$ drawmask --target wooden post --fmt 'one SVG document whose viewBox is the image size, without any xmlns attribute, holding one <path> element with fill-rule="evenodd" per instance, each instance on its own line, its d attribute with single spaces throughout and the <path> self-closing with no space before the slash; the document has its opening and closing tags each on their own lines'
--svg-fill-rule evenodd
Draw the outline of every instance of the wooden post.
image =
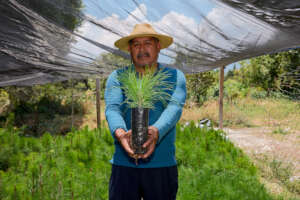
<svg viewBox="0 0 300 200">
<path fill-rule="evenodd" d="M 74 86 L 73 79 L 71 79 L 71 88 L 72 86 L 71 93 L 71 129 L 73 129 L 74 125 Z"/>
<path fill-rule="evenodd" d="M 225 66 L 222 66 L 220 69 L 219 86 L 219 129 L 223 130 L 223 99 L 224 83 L 224 72 Z"/>
<path fill-rule="evenodd" d="M 96 78 L 96 104 L 97 120 L 97 127 L 98 129 L 101 128 L 101 118 L 100 103 L 100 79 L 98 78 Z"/>
</svg>

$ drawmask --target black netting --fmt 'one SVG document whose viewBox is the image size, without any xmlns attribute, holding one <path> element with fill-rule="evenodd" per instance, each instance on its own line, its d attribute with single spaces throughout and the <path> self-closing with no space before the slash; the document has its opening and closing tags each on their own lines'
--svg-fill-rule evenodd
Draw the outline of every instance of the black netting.
<svg viewBox="0 0 300 200">
<path fill-rule="evenodd" d="M 300 2 L 293 0 L 277 0 L 273 1 L 261 0 L 257 1 L 235 0 L 185 1 L 181 0 L 166 1 L 157 1 L 135 0 L 128 1 L 80 0 L 0 0 L 0 86 L 15 85 L 29 85 L 60 81 L 71 78 L 83 78 L 89 76 L 106 76 L 117 67 L 113 59 L 103 60 L 101 55 L 108 53 L 130 59 L 128 54 L 117 49 L 113 45 L 115 40 L 130 33 L 136 23 L 147 22 L 152 24 L 158 32 L 170 35 L 174 38 L 174 44 L 165 50 L 161 51 L 160 62 L 182 69 L 186 73 L 192 73 L 210 70 L 221 66 L 225 66 L 234 62 L 261 55 L 300 47 Z"/>
</svg>

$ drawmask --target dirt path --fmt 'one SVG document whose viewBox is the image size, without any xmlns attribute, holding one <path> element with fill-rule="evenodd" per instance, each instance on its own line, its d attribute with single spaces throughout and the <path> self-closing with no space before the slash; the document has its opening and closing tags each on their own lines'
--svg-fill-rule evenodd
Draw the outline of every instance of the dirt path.
<svg viewBox="0 0 300 200">
<path fill-rule="evenodd" d="M 265 155 L 273 159 L 292 165 L 293 170 L 292 175 L 290 179 L 295 180 L 300 180 L 300 131 L 295 132 L 290 132 L 286 135 L 278 134 L 274 134 L 272 129 L 268 128 L 261 127 L 259 128 L 252 128 L 232 129 L 226 128 L 224 129 L 227 134 L 229 138 L 233 143 L 239 147 L 244 150 L 244 152 L 251 156 L 261 155 Z"/>
</svg>

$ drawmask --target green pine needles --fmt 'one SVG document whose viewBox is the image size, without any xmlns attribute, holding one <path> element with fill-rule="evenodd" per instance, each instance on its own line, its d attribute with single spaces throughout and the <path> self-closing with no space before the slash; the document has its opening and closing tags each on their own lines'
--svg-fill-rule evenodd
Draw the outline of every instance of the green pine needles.
<svg viewBox="0 0 300 200">
<path fill-rule="evenodd" d="M 78 199 L 105 200 L 109 198 L 108 190 L 111 165 L 109 161 L 114 151 L 114 142 L 108 128 L 103 124 L 101 130 L 91 130 L 87 127 L 81 130 L 71 132 L 64 136 L 53 136 L 45 133 L 42 137 L 24 137 L 25 133 L 21 130 L 15 129 L 7 130 L 0 127 L 0 199 L 6 200 L 10 199 L 17 200 L 51 200 L 56 199 L 63 200 Z M 235 147 L 225 136 L 223 132 L 210 129 L 197 128 L 193 122 L 186 126 L 177 125 L 176 138 L 176 156 L 178 163 L 179 184 L 177 200 L 272 200 L 293 199 L 289 198 L 272 197 L 259 181 L 255 166 L 243 152 Z M 299 190 L 296 182 L 287 182 L 294 188 Z"/>
<path fill-rule="evenodd" d="M 118 79 L 120 83 L 120 88 L 123 90 L 126 97 L 124 103 L 126 103 L 132 108 L 138 107 L 147 108 L 153 109 L 155 103 L 160 101 L 165 105 L 171 96 L 168 92 L 172 89 L 172 83 L 167 80 L 171 75 L 161 69 L 157 71 L 153 70 L 152 71 L 150 67 L 146 67 L 146 71 L 143 75 L 139 74 L 135 71 L 133 66 L 124 69 L 118 76 Z"/>
</svg>

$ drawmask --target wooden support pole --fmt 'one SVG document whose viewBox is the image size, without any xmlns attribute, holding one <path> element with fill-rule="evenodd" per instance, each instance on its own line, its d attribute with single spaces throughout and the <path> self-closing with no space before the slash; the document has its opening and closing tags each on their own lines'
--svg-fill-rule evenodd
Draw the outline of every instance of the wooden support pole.
<svg viewBox="0 0 300 200">
<path fill-rule="evenodd" d="M 101 128 L 101 117 L 100 102 L 100 79 L 98 78 L 96 78 L 96 104 L 97 120 L 97 127 L 98 129 Z"/>
<path fill-rule="evenodd" d="M 71 93 L 71 129 L 73 129 L 74 125 L 74 86 L 73 79 L 71 79 L 71 88 L 72 86 Z"/>
<path fill-rule="evenodd" d="M 222 66 L 220 69 L 219 86 L 219 129 L 223 130 L 223 101 L 224 85 L 224 72 L 225 66 Z"/>
</svg>

